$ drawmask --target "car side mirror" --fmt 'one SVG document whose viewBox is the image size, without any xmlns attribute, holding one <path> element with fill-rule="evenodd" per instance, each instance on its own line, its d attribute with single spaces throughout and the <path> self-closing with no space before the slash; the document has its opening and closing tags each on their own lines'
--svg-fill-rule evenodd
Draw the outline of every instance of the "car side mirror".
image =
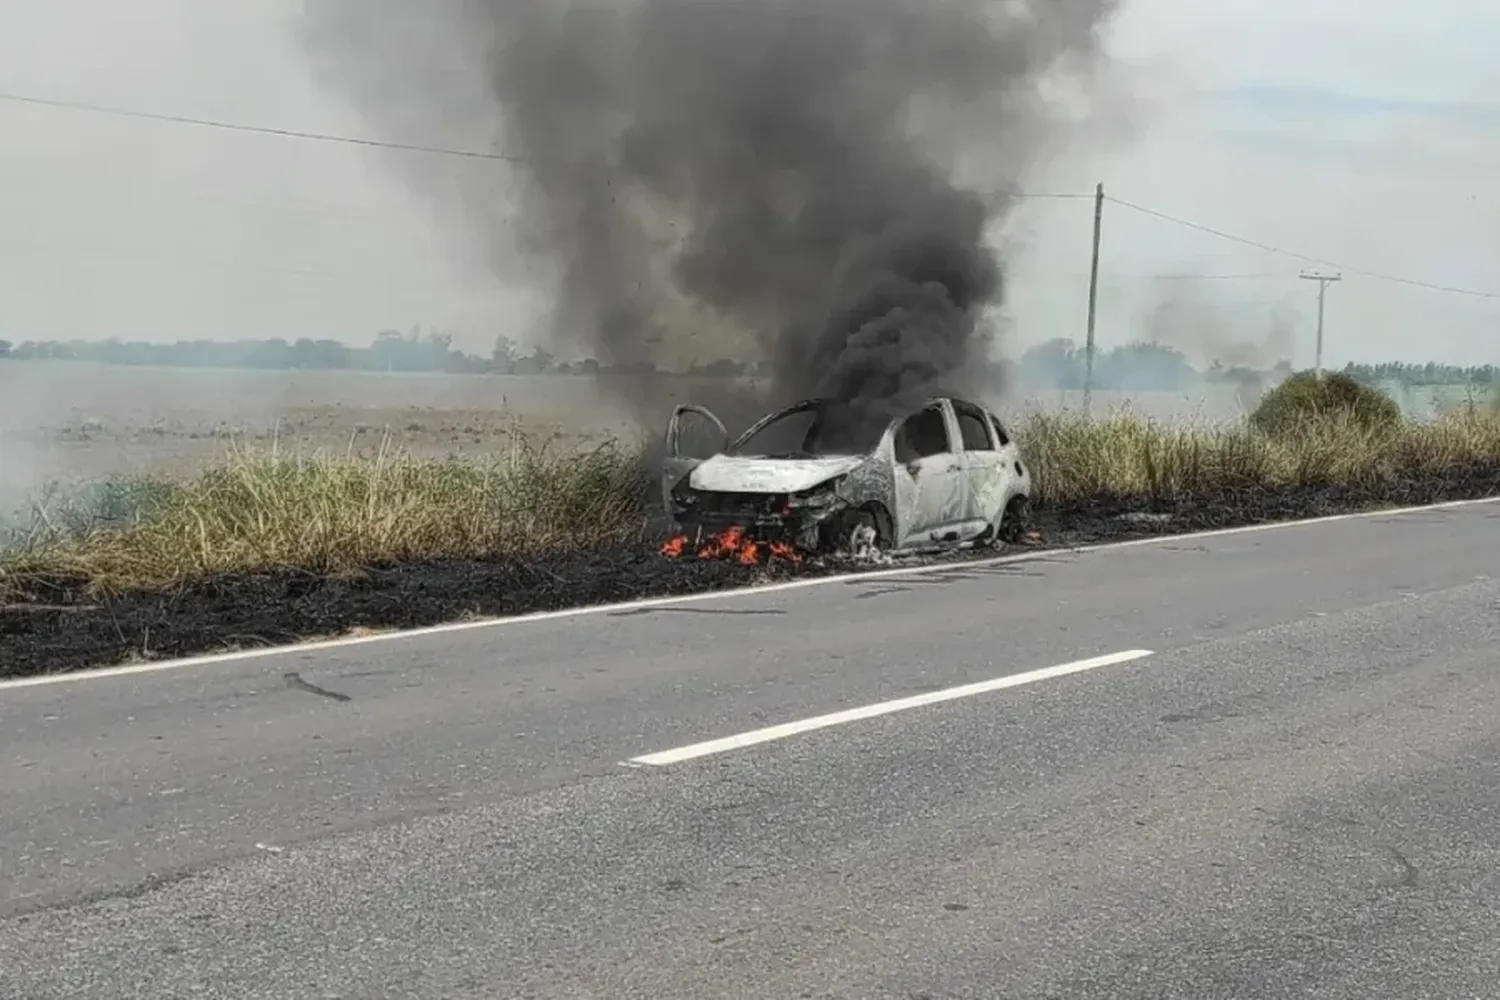
<svg viewBox="0 0 1500 1000">
<path fill-rule="evenodd" d="M 908 472 L 913 478 L 917 477 L 921 468 L 920 459 L 913 459 L 906 464 L 906 468 Z"/>
</svg>

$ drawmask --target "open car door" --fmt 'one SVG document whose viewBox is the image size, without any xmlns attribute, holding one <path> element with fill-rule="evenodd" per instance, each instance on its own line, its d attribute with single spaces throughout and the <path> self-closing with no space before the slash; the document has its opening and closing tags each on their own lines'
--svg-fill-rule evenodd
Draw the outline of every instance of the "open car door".
<svg viewBox="0 0 1500 1000">
<path fill-rule="evenodd" d="M 661 483 L 662 501 L 669 519 L 673 512 L 671 490 L 698 465 L 708 458 L 725 450 L 729 442 L 729 433 L 721 421 L 706 408 L 690 404 L 679 404 L 673 410 L 667 425 Z"/>
</svg>

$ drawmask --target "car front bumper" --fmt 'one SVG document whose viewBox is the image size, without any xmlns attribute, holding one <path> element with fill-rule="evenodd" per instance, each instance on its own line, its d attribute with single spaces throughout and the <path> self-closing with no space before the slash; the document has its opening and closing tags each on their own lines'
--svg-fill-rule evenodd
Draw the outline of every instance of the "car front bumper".
<svg viewBox="0 0 1500 1000">
<path fill-rule="evenodd" d="M 843 506 L 838 504 L 812 505 L 798 504 L 784 495 L 724 493 L 694 490 L 677 499 L 674 505 L 674 519 L 685 534 L 704 538 L 733 529 L 740 529 L 749 540 L 767 543 L 786 543 L 806 551 L 816 551 L 821 543 L 820 527 Z"/>
</svg>

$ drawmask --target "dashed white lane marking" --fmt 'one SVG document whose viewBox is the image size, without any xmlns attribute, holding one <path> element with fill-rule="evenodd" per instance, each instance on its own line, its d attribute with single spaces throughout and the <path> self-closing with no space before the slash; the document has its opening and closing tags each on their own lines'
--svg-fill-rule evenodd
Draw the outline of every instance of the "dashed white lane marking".
<svg viewBox="0 0 1500 1000">
<path fill-rule="evenodd" d="M 1030 684 L 1140 659 L 1152 655 L 1153 651 L 1137 649 L 1118 652 L 955 687 L 877 703 L 745 732 L 730 736 L 630 758 L 624 764 L 632 767 L 669 765 L 733 751 L 814 731 L 872 718 Z"/>
<path fill-rule="evenodd" d="M 1035 550 L 983 559 L 967 559 L 938 565 L 926 564 L 799 579 L 779 583 L 518 615 L 474 620 L 372 634 L 311 641 L 297 644 L 247 649 L 182 658 L 0 681 L 0 691 L 49 684 L 72 683 L 279 656 L 292 656 L 361 645 L 418 639 L 430 636 L 641 609 L 715 602 L 854 581 L 895 578 L 917 574 L 966 571 L 1045 558 L 1127 550 L 1154 545 L 1177 544 L 1204 539 L 1309 527 L 1341 522 L 1453 509 L 1500 502 L 1500 496 L 1401 508 L 1392 508 L 1298 520 L 1274 522 L 1198 532 L 1160 535 L 1120 542 Z"/>
</svg>

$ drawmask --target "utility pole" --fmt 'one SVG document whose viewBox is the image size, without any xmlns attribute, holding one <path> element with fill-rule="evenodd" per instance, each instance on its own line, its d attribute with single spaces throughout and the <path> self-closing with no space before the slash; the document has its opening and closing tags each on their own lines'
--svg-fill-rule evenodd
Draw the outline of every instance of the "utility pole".
<svg viewBox="0 0 1500 1000">
<path fill-rule="evenodd" d="M 1096 351 L 1095 338 L 1102 217 L 1104 191 L 1102 183 L 1097 184 L 1094 202 L 1094 214 L 1085 353 L 1085 378 L 1083 408 L 1085 416 L 1091 415 L 1094 364 Z"/>
<path fill-rule="evenodd" d="M 1327 288 L 1330 283 L 1341 281 L 1341 274 L 1327 274 L 1316 272 L 1303 272 L 1298 277 L 1304 280 L 1310 280 L 1319 282 L 1315 359 L 1315 367 L 1316 377 L 1321 379 L 1323 372 L 1324 310 Z"/>
</svg>

